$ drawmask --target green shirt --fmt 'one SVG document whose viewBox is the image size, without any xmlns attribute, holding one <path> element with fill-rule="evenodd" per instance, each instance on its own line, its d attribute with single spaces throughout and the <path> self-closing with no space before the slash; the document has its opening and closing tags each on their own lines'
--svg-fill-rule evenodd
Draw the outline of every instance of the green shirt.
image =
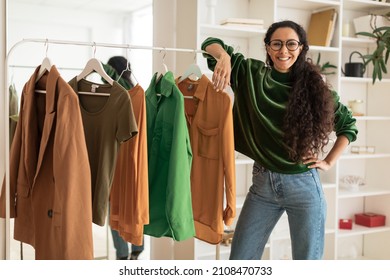
<svg viewBox="0 0 390 280">
<path fill-rule="evenodd" d="M 283 141 L 283 120 L 291 88 L 289 73 L 280 73 L 272 68 L 266 66 L 264 62 L 256 59 L 247 59 L 240 53 L 233 53 L 233 47 L 224 44 L 222 40 L 215 38 L 208 38 L 202 44 L 202 49 L 213 43 L 219 43 L 231 57 L 232 70 L 231 75 L 231 83 L 235 96 L 233 110 L 235 149 L 251 158 L 269 170 L 280 173 L 294 174 L 304 172 L 308 170 L 307 166 L 303 164 L 297 164 L 289 159 L 286 146 Z M 335 117 L 335 132 L 337 136 L 342 135 L 346 136 L 351 142 L 356 140 L 357 132 L 356 121 L 347 107 L 340 103 L 338 94 L 333 91 L 334 99 L 336 104 Z M 213 71 L 217 61 L 212 56 L 205 54 L 209 69 Z"/>
<path fill-rule="evenodd" d="M 146 92 L 147 130 L 149 186 L 149 224 L 144 227 L 145 234 L 157 237 L 165 236 L 180 241 L 194 236 L 195 232 L 192 207 L 190 176 L 192 161 L 192 154 L 188 129 L 186 123 L 184 107 L 184 98 L 176 85 L 172 72 L 168 72 L 162 77 L 157 80 L 157 73 L 155 73 Z"/>
</svg>

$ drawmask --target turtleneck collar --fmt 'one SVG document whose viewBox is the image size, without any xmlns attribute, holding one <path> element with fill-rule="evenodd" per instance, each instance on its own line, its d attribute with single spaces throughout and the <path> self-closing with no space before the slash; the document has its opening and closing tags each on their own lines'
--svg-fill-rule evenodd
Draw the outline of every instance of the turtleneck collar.
<svg viewBox="0 0 390 280">
<path fill-rule="evenodd" d="M 271 74 L 272 78 L 276 81 L 282 84 L 289 85 L 291 85 L 292 80 L 291 82 L 290 72 L 283 73 L 278 71 L 274 68 L 272 66 Z"/>
</svg>

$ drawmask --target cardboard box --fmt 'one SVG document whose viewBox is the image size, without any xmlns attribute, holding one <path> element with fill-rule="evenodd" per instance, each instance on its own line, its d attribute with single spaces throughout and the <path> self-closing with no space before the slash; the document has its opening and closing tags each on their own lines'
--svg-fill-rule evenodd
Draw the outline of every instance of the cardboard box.
<svg viewBox="0 0 390 280">
<path fill-rule="evenodd" d="M 313 45 L 329 47 L 331 45 L 331 41 L 333 37 L 337 17 L 337 13 L 336 9 L 328 9 L 326 10 L 320 11 L 312 13 L 311 16 L 307 32 L 307 38 L 310 45 Z"/>
<path fill-rule="evenodd" d="M 355 223 L 359 225 L 362 225 L 368 227 L 373 227 L 384 226 L 385 224 L 385 218 L 387 218 L 383 215 L 372 213 L 366 212 L 368 213 L 363 213 L 355 214 Z"/>
<path fill-rule="evenodd" d="M 339 229 L 352 229 L 352 219 L 340 219 L 339 222 Z"/>
</svg>

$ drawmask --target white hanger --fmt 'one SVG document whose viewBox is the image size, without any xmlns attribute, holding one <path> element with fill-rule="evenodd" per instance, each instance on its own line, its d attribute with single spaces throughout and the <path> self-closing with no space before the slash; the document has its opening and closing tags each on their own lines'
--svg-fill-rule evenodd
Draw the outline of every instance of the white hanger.
<svg viewBox="0 0 390 280">
<path fill-rule="evenodd" d="M 168 68 L 166 64 L 165 63 L 166 50 L 164 47 L 164 52 L 162 60 L 162 63 L 164 68 L 164 72 L 161 74 L 166 74 L 168 72 Z M 161 50 L 160 51 L 161 53 Z"/>
<path fill-rule="evenodd" d="M 180 78 L 178 82 L 180 83 L 181 82 L 185 79 L 191 76 L 191 75 L 195 75 L 197 79 L 201 78 L 202 74 L 200 67 L 196 64 L 191 64 L 186 70 L 182 76 Z"/>
<path fill-rule="evenodd" d="M 178 82 L 180 83 L 181 82 L 185 79 L 191 76 L 191 75 L 195 75 L 196 77 L 196 79 L 200 79 L 202 75 L 202 72 L 199 66 L 199 65 L 194 62 L 193 64 L 189 65 L 189 66 L 185 71 L 184 73 L 180 78 Z M 194 61 L 196 61 L 196 53 L 194 50 L 195 54 Z"/>
<path fill-rule="evenodd" d="M 130 72 L 130 76 L 134 78 L 137 84 L 138 84 L 138 80 L 137 79 L 133 73 L 133 72 L 129 66 L 129 54 L 128 56 L 129 46 L 126 50 L 126 67 L 120 74 L 117 80 L 118 82 L 119 80 L 126 71 L 129 71 Z"/>
<path fill-rule="evenodd" d="M 37 75 L 35 82 L 39 82 L 37 81 L 43 76 L 46 71 L 50 71 L 52 64 L 51 60 L 47 57 L 45 57 L 42 62 L 38 72 Z"/>
<path fill-rule="evenodd" d="M 95 72 L 97 73 L 105 80 L 111 85 L 113 85 L 113 79 L 105 72 L 103 67 L 100 61 L 95 58 L 91 58 L 87 63 L 85 67 L 82 71 L 77 77 L 77 81 L 79 81 L 84 78 L 86 77 L 93 72 Z"/>
<path fill-rule="evenodd" d="M 43 76 L 46 71 L 50 71 L 50 70 L 52 66 L 53 65 L 51 61 L 48 57 L 47 55 L 48 49 L 48 39 L 45 44 L 46 46 L 46 55 L 42 62 L 38 72 L 37 75 L 35 82 L 39 82 L 37 81 Z"/>
</svg>

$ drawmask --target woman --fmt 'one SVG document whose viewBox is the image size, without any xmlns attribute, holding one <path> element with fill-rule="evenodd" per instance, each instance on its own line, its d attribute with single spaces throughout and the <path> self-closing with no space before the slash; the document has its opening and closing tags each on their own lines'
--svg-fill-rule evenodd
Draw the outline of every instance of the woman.
<svg viewBox="0 0 390 280">
<path fill-rule="evenodd" d="M 207 38 L 201 46 L 205 51 L 209 68 L 214 71 L 212 80 L 217 90 L 223 90 L 230 84 L 235 94 L 233 111 L 235 136 L 235 149 L 255 160 L 253 168 L 253 181 L 238 219 L 232 244 L 230 259 L 260 259 L 272 230 L 282 214 L 286 211 L 289 223 L 293 259 L 321 259 L 323 255 L 326 212 L 326 203 L 317 169 L 325 171 L 332 167 L 349 143 L 356 140 L 357 132 L 355 121 L 348 109 L 339 102 L 339 96 L 329 88 L 322 78 L 317 68 L 305 58 L 309 48 L 305 31 L 301 26 L 290 20 L 273 23 L 269 28 L 264 39 L 267 56 L 266 63 L 253 59 L 246 59 L 242 54 L 233 52 L 233 48 L 217 38 Z M 334 130 L 337 137 L 332 147 L 323 159 L 317 157 L 329 142 L 329 134 Z"/>
</svg>

